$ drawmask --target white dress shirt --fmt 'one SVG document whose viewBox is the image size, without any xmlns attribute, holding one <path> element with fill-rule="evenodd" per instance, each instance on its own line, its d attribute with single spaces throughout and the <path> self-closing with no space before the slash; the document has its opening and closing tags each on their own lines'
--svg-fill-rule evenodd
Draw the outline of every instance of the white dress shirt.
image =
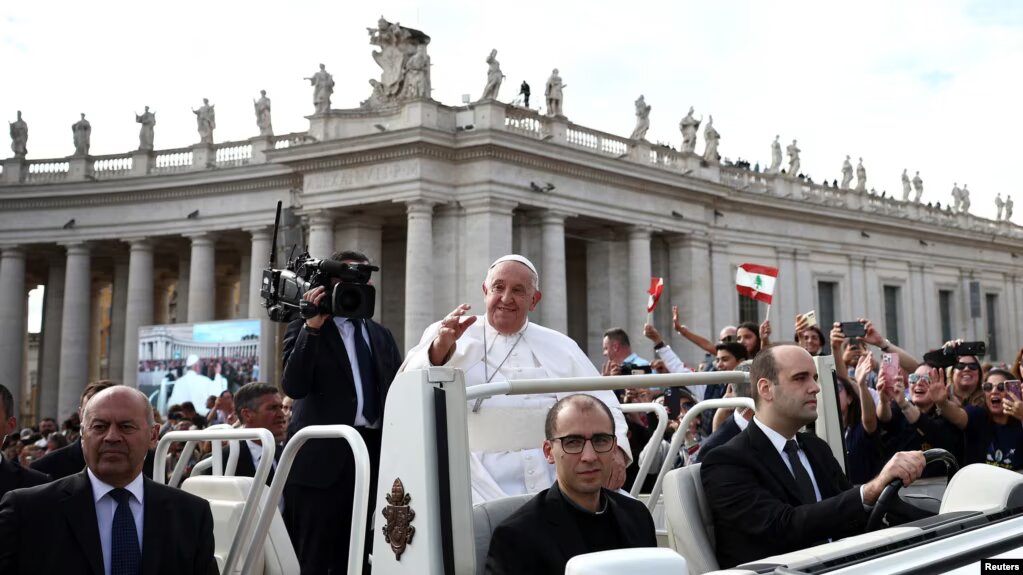
<svg viewBox="0 0 1023 575">
<path fill-rule="evenodd" d="M 112 536 L 112 524 L 118 503 L 108 494 L 115 488 L 105 483 L 96 477 L 91 470 L 87 468 L 87 472 L 92 488 L 104 565 L 104 570 L 107 575 L 111 574 Z M 140 553 L 142 552 L 143 532 L 144 504 L 143 474 L 140 474 L 124 488 L 133 495 L 129 500 L 129 506 L 134 519 L 137 533 Z"/>
<path fill-rule="evenodd" d="M 764 433 L 771 442 L 791 474 L 794 470 L 787 454 L 784 453 L 784 448 L 787 441 L 796 439 L 795 437 L 787 438 L 766 425 L 754 416 L 753 421 Z M 816 498 L 818 502 L 823 500 L 815 477 L 813 469 L 805 454 L 804 450 L 800 447 L 798 451 L 799 460 L 808 473 L 812 482 Z"/>
<path fill-rule="evenodd" d="M 332 318 L 341 336 L 351 367 L 357 402 L 354 423 L 354 427 L 365 427 L 373 429 L 380 429 L 381 421 L 367 422 L 362 412 L 364 404 L 362 382 L 355 345 L 355 326 L 349 318 L 339 317 Z M 372 353 L 372 346 L 364 323 L 361 332 L 361 336 Z"/>
</svg>

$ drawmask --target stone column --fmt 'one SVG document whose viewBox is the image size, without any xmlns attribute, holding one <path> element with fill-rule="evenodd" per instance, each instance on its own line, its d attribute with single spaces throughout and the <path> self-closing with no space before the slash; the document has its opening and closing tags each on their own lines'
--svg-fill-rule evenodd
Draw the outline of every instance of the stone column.
<svg viewBox="0 0 1023 575">
<path fill-rule="evenodd" d="M 738 298 L 734 283 L 736 271 L 730 260 L 729 243 L 719 240 L 711 240 L 711 268 L 713 296 L 713 325 L 711 333 L 701 335 L 714 341 L 718 331 L 728 325 L 736 325 L 738 317 Z"/>
<path fill-rule="evenodd" d="M 112 287 L 112 303 L 110 333 L 109 362 L 108 366 L 111 379 L 120 379 L 124 371 L 126 327 L 126 311 L 128 303 L 129 262 L 117 256 L 114 266 L 114 275 Z"/>
<path fill-rule="evenodd" d="M 628 276 L 626 301 L 628 324 L 624 326 L 634 346 L 638 348 L 643 340 L 643 327 L 647 318 L 646 306 L 648 298 L 647 292 L 650 286 L 652 261 L 651 260 L 651 232 L 649 228 L 634 226 L 628 230 Z"/>
<path fill-rule="evenodd" d="M 587 302 L 588 312 L 588 325 L 587 344 L 588 356 L 595 365 L 601 366 L 605 360 L 602 356 L 602 347 L 603 331 L 619 323 L 615 320 L 614 313 L 617 302 L 612 285 L 613 281 L 621 279 L 620 275 L 611 276 L 612 263 L 614 259 L 614 243 L 613 233 L 609 230 L 599 230 L 594 238 L 586 244 L 586 284 L 588 292 Z"/>
<path fill-rule="evenodd" d="M 796 280 L 797 308 L 804 311 L 817 308 L 813 296 L 815 292 L 813 282 L 813 277 L 809 259 L 810 252 L 805 250 L 795 250 L 796 276 Z"/>
<path fill-rule="evenodd" d="M 188 304 L 190 284 L 190 273 L 191 263 L 190 254 L 186 253 L 179 258 L 178 263 L 178 277 L 175 289 L 176 293 L 176 307 L 175 311 L 176 323 L 187 323 L 188 319 L 188 312 L 189 308 Z"/>
<path fill-rule="evenodd" d="M 420 340 L 426 327 L 438 319 L 433 309 L 433 279 L 431 271 L 433 266 L 433 245 L 432 222 L 433 202 L 422 200 L 414 200 L 407 203 L 407 240 L 406 244 L 404 340 L 406 347 L 410 347 Z"/>
<path fill-rule="evenodd" d="M 375 310 L 375 317 L 378 322 L 382 320 L 383 303 L 382 296 L 386 285 L 383 278 L 382 220 L 371 216 L 362 215 L 337 221 L 334 226 L 333 245 L 335 250 L 352 250 L 360 252 L 367 256 L 374 265 L 381 267 L 381 271 L 372 273 L 371 281 L 376 289 Z"/>
<path fill-rule="evenodd" d="M 670 282 L 660 305 L 675 304 L 679 306 L 680 322 L 684 324 L 693 332 L 715 340 L 718 331 L 712 323 L 712 290 L 710 268 L 710 244 L 707 238 L 677 235 L 669 238 L 669 254 Z M 703 359 L 705 351 L 689 344 L 687 340 L 672 329 L 661 329 L 662 336 L 667 336 L 674 351 L 689 364 L 696 365 Z"/>
<path fill-rule="evenodd" d="M 61 352 L 61 341 L 63 302 L 65 282 L 65 263 L 62 258 L 54 258 L 50 262 L 44 295 L 41 355 L 40 359 L 39 400 L 39 417 L 57 417 L 58 410 L 59 371 Z"/>
<path fill-rule="evenodd" d="M 883 324 L 884 317 L 884 313 L 880 282 L 876 261 L 869 258 L 865 260 L 865 287 L 867 308 L 865 317 L 874 320 L 878 325 Z"/>
<path fill-rule="evenodd" d="M 438 315 L 445 314 L 454 308 L 464 300 L 461 294 L 463 287 L 462 279 L 464 275 L 463 267 L 465 246 L 461 240 L 462 236 L 460 229 L 463 223 L 460 208 L 455 204 L 435 206 L 433 217 L 433 245 L 436 254 L 449 254 L 451 259 L 446 265 L 438 266 L 433 270 L 434 284 L 434 310 Z"/>
<path fill-rule="evenodd" d="M 554 211 L 547 211 L 541 216 L 542 232 L 542 273 L 540 286 L 543 296 L 538 308 L 542 325 L 562 333 L 567 333 L 568 323 L 567 285 L 565 251 L 565 220 L 567 214 Z M 649 233 L 647 243 L 649 247 Z"/>
<path fill-rule="evenodd" d="M 334 226 L 333 217 L 328 211 L 319 211 L 309 215 L 308 220 L 309 230 L 308 245 L 308 249 L 311 256 L 318 259 L 329 259 L 334 251 Z"/>
<path fill-rule="evenodd" d="M 850 263 L 850 315 L 846 316 L 851 318 L 858 317 L 870 317 L 866 315 L 867 307 L 865 277 L 865 266 L 866 258 L 859 256 L 850 256 Z"/>
<path fill-rule="evenodd" d="M 0 323 L 3 327 L 0 331 L 0 373 L 4 374 L 7 386 L 14 398 L 14 413 L 8 415 L 20 416 L 22 382 L 24 381 L 25 350 L 27 335 L 26 317 L 27 299 L 25 288 L 26 274 L 26 256 L 24 250 L 17 246 L 7 246 L 0 251 Z"/>
<path fill-rule="evenodd" d="M 929 340 L 926 322 L 927 316 L 925 305 L 925 289 L 922 265 L 911 263 L 909 267 L 909 282 L 910 296 L 907 302 L 909 304 L 903 319 L 904 331 L 907 339 L 905 347 L 912 353 L 927 349 Z"/>
<path fill-rule="evenodd" d="M 513 251 L 529 259 L 537 266 L 540 277 L 546 279 L 546 274 L 543 268 L 543 235 L 542 220 L 533 212 L 529 212 L 516 217 L 513 226 Z"/>
<path fill-rule="evenodd" d="M 779 274 L 774 293 L 772 309 L 778 309 L 779 315 L 779 322 L 772 322 L 773 335 L 772 341 L 779 342 L 788 339 L 789 329 L 796 314 L 803 313 L 815 308 L 803 309 L 797 308 L 797 279 L 795 269 L 795 252 L 790 248 L 777 248 L 776 253 L 778 264 Z M 822 328 L 826 335 L 828 330 Z"/>
<path fill-rule="evenodd" d="M 106 284 L 102 280 L 94 279 L 91 285 L 90 296 L 90 302 L 91 308 L 89 317 L 90 325 L 87 380 L 92 381 L 100 379 L 112 379 L 103 375 L 101 354 L 103 337 L 102 320 L 103 311 L 102 300 L 102 293 Z"/>
<path fill-rule="evenodd" d="M 248 302 L 247 317 L 260 319 L 259 361 L 260 371 L 260 381 L 275 383 L 280 379 L 276 376 L 276 332 L 276 324 L 269 319 L 260 294 L 262 282 L 262 269 L 250 273 L 248 287 Z M 272 239 L 272 227 L 262 227 L 246 230 L 252 235 L 250 258 L 252 262 L 268 261 Z"/>
<path fill-rule="evenodd" d="M 55 416 L 60 421 L 68 417 L 79 408 L 80 394 L 88 382 L 90 338 L 91 286 L 91 268 L 90 247 L 83 243 L 75 243 L 66 245 L 67 254 L 62 319 L 62 327 L 57 412 Z"/>
<path fill-rule="evenodd" d="M 188 297 L 188 312 L 187 319 L 188 323 L 204 322 L 213 320 L 215 316 L 216 289 L 215 274 L 215 248 L 213 239 L 206 233 L 191 235 L 191 258 Z"/>
<path fill-rule="evenodd" d="M 137 387 L 139 340 L 138 330 L 140 326 L 153 324 L 153 287 L 154 283 L 153 270 L 153 244 L 145 239 L 131 239 L 130 244 L 129 275 L 127 290 L 127 303 L 125 315 L 124 358 L 122 381 L 126 386 Z"/>
<path fill-rule="evenodd" d="M 240 255 L 240 271 L 238 284 L 239 286 L 239 299 L 236 317 L 241 318 L 247 318 L 248 316 L 251 280 L 250 277 L 253 272 L 251 264 L 252 260 L 251 254 L 242 252 Z M 261 274 L 262 269 L 257 269 L 256 273 Z"/>
<path fill-rule="evenodd" d="M 511 253 L 512 227 L 512 212 L 517 203 L 491 197 L 481 197 L 461 202 L 465 212 L 465 226 L 461 241 L 465 244 L 465 263 L 463 284 L 465 291 L 465 301 L 471 305 L 474 313 L 481 314 L 485 313 L 483 297 L 481 286 L 491 263 L 499 257 Z"/>
</svg>

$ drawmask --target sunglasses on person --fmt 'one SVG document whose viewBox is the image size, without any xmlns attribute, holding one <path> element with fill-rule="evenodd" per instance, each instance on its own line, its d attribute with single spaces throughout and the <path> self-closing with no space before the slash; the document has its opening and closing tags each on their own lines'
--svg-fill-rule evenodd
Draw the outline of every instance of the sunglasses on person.
<svg viewBox="0 0 1023 575">
<path fill-rule="evenodd" d="M 551 441 L 560 441 L 565 452 L 569 454 L 578 454 L 582 452 L 588 440 L 596 453 L 606 453 L 614 448 L 616 441 L 616 436 L 609 434 L 598 433 L 589 438 L 577 435 L 569 435 L 551 439 Z"/>
<path fill-rule="evenodd" d="M 955 369 L 960 370 L 971 370 L 978 371 L 981 366 L 977 363 L 972 363 L 957 362 L 955 365 Z"/>
<path fill-rule="evenodd" d="M 989 382 L 986 382 L 981 385 L 981 388 L 984 392 L 989 393 L 996 389 L 1000 392 L 1005 392 L 1007 387 L 1006 386 L 1006 382 L 1000 382 L 996 384 L 993 384 Z"/>
<path fill-rule="evenodd" d="M 912 385 L 918 382 L 922 382 L 930 385 L 931 380 L 929 375 L 913 374 L 908 374 L 908 384 Z"/>
</svg>

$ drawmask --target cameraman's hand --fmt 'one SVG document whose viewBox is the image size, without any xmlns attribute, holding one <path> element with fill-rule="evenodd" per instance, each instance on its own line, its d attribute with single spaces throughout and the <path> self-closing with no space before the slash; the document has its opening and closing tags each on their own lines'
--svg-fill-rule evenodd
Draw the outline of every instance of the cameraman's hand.
<svg viewBox="0 0 1023 575">
<path fill-rule="evenodd" d="M 476 320 L 476 316 L 463 317 L 467 311 L 471 309 L 470 304 L 461 304 L 450 313 L 441 321 L 438 333 L 431 345 L 429 351 L 430 360 L 433 365 L 440 365 L 444 364 L 454 349 L 456 342 L 462 335 Z"/>
<path fill-rule="evenodd" d="M 303 296 L 303 300 L 310 302 L 318 307 L 323 298 L 326 296 L 326 288 L 323 286 L 319 286 L 311 290 L 308 290 Z M 308 328 L 319 330 L 330 316 L 329 314 L 320 314 L 306 320 L 305 324 Z"/>
</svg>

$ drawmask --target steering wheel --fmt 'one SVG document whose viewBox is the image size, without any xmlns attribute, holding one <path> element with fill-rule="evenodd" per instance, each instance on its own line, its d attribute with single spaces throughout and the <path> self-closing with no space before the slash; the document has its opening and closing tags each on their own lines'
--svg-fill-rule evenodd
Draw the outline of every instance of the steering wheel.
<svg viewBox="0 0 1023 575">
<path fill-rule="evenodd" d="M 881 527 L 883 517 L 892 507 L 898 499 L 897 494 L 903 486 L 902 480 L 897 478 L 892 481 L 885 487 L 874 506 L 867 523 L 866 530 L 868 532 L 876 530 Z M 960 469 L 956 458 L 946 450 L 936 448 L 924 451 L 925 466 L 937 461 L 941 461 L 945 463 L 949 479 Z"/>
</svg>

